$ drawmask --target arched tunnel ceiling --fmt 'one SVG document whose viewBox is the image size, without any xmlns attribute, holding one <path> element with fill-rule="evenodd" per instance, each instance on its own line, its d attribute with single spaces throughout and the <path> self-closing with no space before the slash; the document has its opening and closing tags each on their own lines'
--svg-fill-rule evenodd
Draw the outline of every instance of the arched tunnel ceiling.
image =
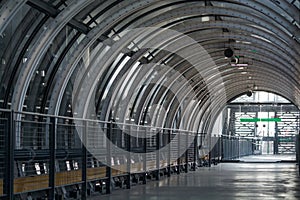
<svg viewBox="0 0 300 200">
<path fill-rule="evenodd" d="M 30 0 L 26 1 L 12 0 L 1 0 L 0 5 L 0 53 L 1 59 L 0 72 L 1 88 L 0 99 L 1 107 L 15 110 L 76 117 L 95 118 L 106 121 L 113 120 L 120 122 L 203 131 L 207 131 L 218 114 L 229 101 L 241 94 L 254 89 L 276 93 L 288 99 L 299 107 L 300 103 L 300 0 L 268 0 L 264 1 L 244 0 L 217 1 L 147 0 L 106 1 L 102 0 Z M 231 48 L 234 54 L 232 58 L 225 58 L 223 50 Z"/>
</svg>

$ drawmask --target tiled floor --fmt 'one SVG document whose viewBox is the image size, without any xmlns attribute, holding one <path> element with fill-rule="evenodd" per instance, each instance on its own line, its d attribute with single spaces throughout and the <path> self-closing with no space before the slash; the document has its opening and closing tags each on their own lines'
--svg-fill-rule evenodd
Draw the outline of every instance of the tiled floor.
<svg viewBox="0 0 300 200">
<path fill-rule="evenodd" d="M 298 169 L 295 163 L 224 163 L 208 168 L 200 168 L 195 172 L 183 173 L 179 175 L 173 175 L 169 178 L 163 178 L 162 180 L 149 182 L 145 185 L 134 186 L 129 190 L 114 190 L 111 195 L 101 195 L 92 197 L 88 199 L 121 200 L 178 200 L 213 200 L 217 199 L 234 200 L 249 199 L 253 200 L 280 199 L 288 199 L 286 200 L 300 199 L 300 179 L 298 175 Z"/>
</svg>

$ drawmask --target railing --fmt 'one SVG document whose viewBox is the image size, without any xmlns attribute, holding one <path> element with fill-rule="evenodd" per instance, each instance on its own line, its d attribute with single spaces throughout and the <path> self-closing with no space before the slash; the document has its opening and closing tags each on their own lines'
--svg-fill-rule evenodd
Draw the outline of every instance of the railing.
<svg viewBox="0 0 300 200">
<path fill-rule="evenodd" d="M 217 162 L 223 159 L 232 159 L 253 153 L 251 141 L 230 137 L 208 136 L 204 134 L 183 130 L 126 124 L 54 116 L 22 112 L 15 112 L 8 110 L 0 110 L 0 198 L 11 199 L 17 196 L 24 198 L 31 197 L 38 197 L 52 199 L 64 197 L 74 197 L 86 199 L 87 195 L 94 192 L 110 193 L 112 188 L 119 187 L 130 188 L 132 184 L 141 183 L 145 184 L 150 179 L 158 180 L 162 176 L 169 176 L 173 173 L 188 172 L 189 169 L 195 169 L 202 154 L 209 154 L 210 161 Z M 207 146 L 203 145 L 205 138 L 209 142 Z M 203 149 L 207 153 L 201 153 Z"/>
<path fill-rule="evenodd" d="M 244 156 L 253 155 L 254 149 L 255 144 L 254 144 L 252 139 L 236 137 L 230 136 L 232 137 L 226 136 L 222 136 L 222 140 L 220 140 L 222 144 L 222 160 L 232 160 L 237 159 Z"/>
<path fill-rule="evenodd" d="M 80 193 L 82 200 L 91 192 L 98 191 L 100 186 L 102 192 L 110 193 L 112 186 L 124 183 L 129 189 L 136 177 L 144 183 L 151 177 L 157 179 L 164 175 L 170 176 L 171 173 L 181 173 L 196 165 L 198 153 L 196 136 L 200 134 L 191 131 L 144 126 L 139 126 L 132 124 L 122 124 L 114 122 L 106 122 L 94 120 L 87 120 L 22 112 L 15 112 L 8 110 L 0 110 L 0 197 L 11 199 L 17 195 L 23 196 L 34 196 L 34 194 L 50 199 L 60 196 L 69 196 L 73 193 L 65 191 L 75 191 L 74 195 Z M 116 180 L 121 182 L 116 184 Z"/>
</svg>

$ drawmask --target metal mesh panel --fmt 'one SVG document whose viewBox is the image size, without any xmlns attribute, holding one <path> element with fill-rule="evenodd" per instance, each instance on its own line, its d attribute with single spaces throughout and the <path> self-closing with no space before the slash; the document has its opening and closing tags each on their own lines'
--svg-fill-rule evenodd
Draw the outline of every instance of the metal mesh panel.
<svg viewBox="0 0 300 200">
<path fill-rule="evenodd" d="M 49 118 L 45 117 L 28 114 L 16 114 L 15 128 L 16 132 L 15 145 L 15 156 L 14 181 L 14 193 L 22 193 L 30 191 L 34 191 L 46 189 L 49 187 L 49 178 L 48 174 L 52 172 L 49 171 L 49 152 L 50 154 L 49 137 L 50 125 Z"/>
<path fill-rule="evenodd" d="M 5 173 L 6 167 L 5 169 L 6 164 L 5 155 L 6 155 L 5 144 L 6 142 L 5 133 L 8 126 L 8 119 L 4 118 L 1 117 L 0 120 L 0 196 L 4 195 L 4 185 Z M 3 114 L 2 111 L 1 114 Z"/>
<path fill-rule="evenodd" d="M 86 128 L 85 126 L 86 131 L 84 137 L 85 135 L 86 141 L 86 147 L 88 152 L 87 161 L 87 180 L 93 180 L 102 179 L 107 177 L 107 171 L 106 167 L 105 167 L 108 161 L 107 148 L 106 141 L 105 141 L 107 129 L 106 125 L 103 123 L 90 122 L 86 122 Z"/>
</svg>

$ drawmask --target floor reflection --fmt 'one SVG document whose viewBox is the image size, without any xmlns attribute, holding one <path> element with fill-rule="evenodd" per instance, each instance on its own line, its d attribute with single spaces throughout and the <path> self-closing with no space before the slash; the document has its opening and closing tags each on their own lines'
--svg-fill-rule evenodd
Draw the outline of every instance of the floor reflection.
<svg viewBox="0 0 300 200">
<path fill-rule="evenodd" d="M 300 187 L 297 167 L 295 163 L 224 163 L 208 168 L 200 168 L 195 172 L 184 173 L 179 175 L 174 175 L 169 178 L 165 178 L 160 181 L 156 181 L 148 182 L 147 185 L 143 185 L 133 186 L 131 190 L 116 190 L 110 195 L 103 195 L 93 197 L 89 199 L 124 200 L 138 200 L 142 199 L 147 200 L 174 200 L 178 199 L 189 200 L 196 200 L 203 199 L 208 200 L 217 199 L 226 199 L 230 200 L 234 199 L 238 200 L 243 199 L 286 199 L 291 200 L 296 199 L 300 199 Z"/>
</svg>

